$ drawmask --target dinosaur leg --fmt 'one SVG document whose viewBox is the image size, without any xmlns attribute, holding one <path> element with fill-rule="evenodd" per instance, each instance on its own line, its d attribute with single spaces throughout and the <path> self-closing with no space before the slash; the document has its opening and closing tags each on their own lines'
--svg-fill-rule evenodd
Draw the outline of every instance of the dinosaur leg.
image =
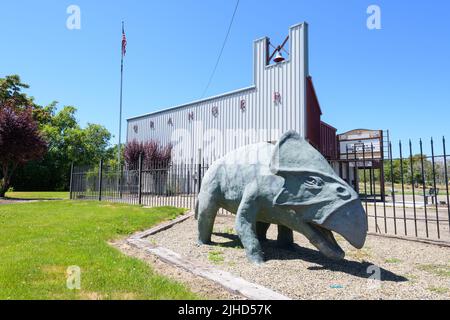
<svg viewBox="0 0 450 320">
<path fill-rule="evenodd" d="M 198 243 L 201 245 L 210 243 L 214 225 L 215 220 L 219 207 L 216 202 L 211 195 L 204 193 L 200 193 L 199 195 L 197 212 L 198 222 Z"/>
<path fill-rule="evenodd" d="M 256 219 L 257 213 L 259 209 L 257 203 L 251 194 L 255 194 L 250 190 L 246 190 L 243 198 L 237 213 L 236 222 L 236 230 L 246 251 L 247 256 L 249 260 L 255 263 L 264 263 L 263 254 L 260 244 L 256 234 Z"/>
<path fill-rule="evenodd" d="M 293 231 L 290 229 L 284 226 L 280 225 L 278 225 L 278 234 L 277 243 L 279 247 L 284 248 L 291 246 L 294 242 L 293 237 Z"/>
<path fill-rule="evenodd" d="M 260 242 L 264 242 L 267 241 L 267 232 L 270 226 L 270 224 L 269 223 L 257 222 L 256 225 L 256 231 L 257 237 Z"/>
</svg>

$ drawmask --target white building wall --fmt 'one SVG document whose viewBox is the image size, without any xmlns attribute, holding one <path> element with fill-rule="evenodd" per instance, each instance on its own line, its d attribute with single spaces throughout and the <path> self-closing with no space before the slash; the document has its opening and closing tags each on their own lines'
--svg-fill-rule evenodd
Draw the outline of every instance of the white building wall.
<svg viewBox="0 0 450 320">
<path fill-rule="evenodd" d="M 306 137 L 306 78 L 308 74 L 308 25 L 304 23 L 290 28 L 290 54 L 283 63 L 266 65 L 268 37 L 254 41 L 254 85 L 243 89 L 138 117 L 128 119 L 127 136 L 128 143 L 134 140 L 141 141 L 156 140 L 163 144 L 173 143 L 175 150 L 174 159 L 188 161 L 198 161 L 198 150 L 201 149 L 203 158 L 210 162 L 230 151 L 247 144 L 265 141 L 276 141 L 283 132 L 293 129 Z M 275 103 L 274 95 L 278 91 L 281 96 L 281 103 Z M 245 100 L 246 104 L 245 112 L 240 109 L 241 100 Z M 212 111 L 214 107 L 218 107 L 219 112 L 216 118 Z M 189 115 L 192 111 L 194 115 L 194 121 L 189 120 Z M 168 125 L 171 118 L 173 125 Z M 153 130 L 150 123 L 154 124 Z"/>
</svg>

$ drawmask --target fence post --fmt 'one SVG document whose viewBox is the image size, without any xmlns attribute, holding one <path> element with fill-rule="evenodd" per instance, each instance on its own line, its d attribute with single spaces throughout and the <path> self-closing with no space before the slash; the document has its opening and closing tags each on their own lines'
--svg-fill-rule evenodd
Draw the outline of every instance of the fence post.
<svg viewBox="0 0 450 320">
<path fill-rule="evenodd" d="M 123 174 L 123 169 L 124 169 L 122 165 L 120 164 L 117 166 L 119 167 L 118 172 L 118 190 L 120 199 L 122 199 L 123 195 L 122 189 L 122 185 L 123 179 L 122 179 L 124 175 Z"/>
<path fill-rule="evenodd" d="M 69 195 L 70 193 L 69 199 L 72 200 L 73 198 L 73 180 L 74 168 L 74 164 L 72 161 L 71 165 L 70 176 Z"/>
<path fill-rule="evenodd" d="M 141 205 L 142 203 L 142 168 L 143 160 L 142 153 L 140 153 L 139 156 L 138 174 L 138 204 Z"/>
<path fill-rule="evenodd" d="M 198 149 L 198 180 L 197 178 L 198 184 L 198 192 L 199 194 L 201 189 L 202 175 L 202 150 L 200 149 Z"/>
<path fill-rule="evenodd" d="M 103 160 L 100 160 L 99 168 L 98 187 L 99 196 L 98 199 L 100 201 L 102 201 L 102 178 L 103 164 Z"/>
</svg>

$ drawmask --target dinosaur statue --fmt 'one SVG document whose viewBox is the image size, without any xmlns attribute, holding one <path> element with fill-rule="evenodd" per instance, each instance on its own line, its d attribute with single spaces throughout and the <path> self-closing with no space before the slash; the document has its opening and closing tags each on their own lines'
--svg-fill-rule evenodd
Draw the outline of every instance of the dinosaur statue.
<svg viewBox="0 0 450 320">
<path fill-rule="evenodd" d="M 196 217 L 198 221 L 198 245 L 211 243 L 213 228 L 218 209 L 222 208 L 236 215 L 235 229 L 246 251 L 248 259 L 255 263 L 264 263 L 264 258 L 260 242 L 266 240 L 266 233 L 271 224 L 278 225 L 278 244 L 283 247 L 293 244 L 293 231 L 301 232 L 325 257 L 337 260 L 343 259 L 346 255 L 334 238 L 333 232 L 340 234 L 353 246 L 360 249 L 364 246 L 367 233 L 367 217 L 357 193 L 335 173 L 325 158 L 303 138 L 293 130 L 283 135 L 277 144 L 261 143 L 246 146 L 231 152 L 214 163 L 204 176 L 196 207 Z"/>
</svg>

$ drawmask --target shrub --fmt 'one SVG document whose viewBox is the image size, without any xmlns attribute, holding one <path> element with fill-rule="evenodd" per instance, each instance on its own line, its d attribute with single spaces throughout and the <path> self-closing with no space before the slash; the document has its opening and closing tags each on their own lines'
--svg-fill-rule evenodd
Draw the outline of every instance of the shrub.
<svg viewBox="0 0 450 320">
<path fill-rule="evenodd" d="M 128 169 L 137 169 L 139 161 L 139 156 L 142 155 L 143 166 L 146 168 L 168 168 L 170 164 L 172 157 L 172 150 L 173 148 L 171 144 L 165 146 L 161 146 L 158 142 L 151 140 L 144 143 L 134 140 L 128 143 L 125 147 L 124 154 L 125 161 Z"/>
</svg>

